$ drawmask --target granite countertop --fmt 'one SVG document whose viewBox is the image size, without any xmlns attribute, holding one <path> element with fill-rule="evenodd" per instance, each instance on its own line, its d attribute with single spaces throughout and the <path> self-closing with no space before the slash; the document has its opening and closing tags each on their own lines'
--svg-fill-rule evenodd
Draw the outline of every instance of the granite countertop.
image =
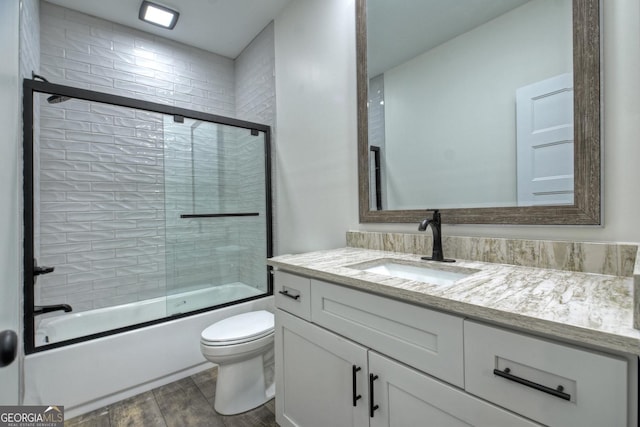
<svg viewBox="0 0 640 427">
<path fill-rule="evenodd" d="M 463 260 L 448 264 L 420 260 L 419 255 L 371 250 L 351 247 L 293 255 L 282 255 L 267 260 L 267 264 L 285 271 L 356 288 L 469 317 L 571 341 L 622 352 L 640 355 L 640 330 L 633 329 L 633 278 L 556 270 Z M 441 286 L 366 272 L 349 266 L 371 262 L 385 257 L 407 263 L 420 263 L 426 266 L 445 269 L 473 269 L 479 271 L 449 285 Z"/>
</svg>

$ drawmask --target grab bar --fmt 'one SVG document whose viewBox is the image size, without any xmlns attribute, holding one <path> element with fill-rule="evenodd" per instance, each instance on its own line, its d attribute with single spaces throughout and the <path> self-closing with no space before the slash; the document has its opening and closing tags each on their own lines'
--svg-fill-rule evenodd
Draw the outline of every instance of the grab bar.
<svg viewBox="0 0 640 427">
<path fill-rule="evenodd" d="M 259 213 L 231 213 L 209 214 L 180 214 L 180 218 L 184 219 L 197 218 L 207 218 L 230 217 L 234 217 L 255 216 L 259 216 Z"/>
</svg>

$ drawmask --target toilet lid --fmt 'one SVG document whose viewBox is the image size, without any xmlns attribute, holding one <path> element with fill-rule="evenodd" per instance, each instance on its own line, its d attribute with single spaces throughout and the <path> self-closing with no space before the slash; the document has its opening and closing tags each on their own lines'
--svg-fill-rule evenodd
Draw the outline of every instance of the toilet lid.
<svg viewBox="0 0 640 427">
<path fill-rule="evenodd" d="M 215 345 L 223 343 L 239 343 L 257 339 L 274 332 L 274 318 L 273 314 L 265 310 L 261 310 L 242 314 L 230 317 L 215 323 L 204 330 L 201 335 L 201 341 Z"/>
</svg>

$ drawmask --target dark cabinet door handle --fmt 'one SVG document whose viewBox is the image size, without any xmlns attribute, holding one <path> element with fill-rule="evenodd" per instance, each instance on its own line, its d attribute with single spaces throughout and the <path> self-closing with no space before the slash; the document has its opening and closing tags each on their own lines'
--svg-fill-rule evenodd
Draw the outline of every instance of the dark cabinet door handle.
<svg viewBox="0 0 640 427">
<path fill-rule="evenodd" d="M 362 397 L 361 395 L 357 394 L 357 389 L 356 376 L 357 372 L 361 371 L 361 367 L 357 367 L 356 365 L 352 365 L 352 401 L 353 407 L 357 407 L 357 400 L 361 399 Z"/>
<path fill-rule="evenodd" d="M 15 359 L 17 354 L 18 346 L 18 337 L 15 331 L 9 330 L 5 330 L 0 333 L 0 368 L 4 367 L 12 363 Z"/>
<path fill-rule="evenodd" d="M 300 298 L 300 294 L 296 295 L 288 294 L 290 293 L 286 290 L 282 290 L 278 293 L 281 294 L 292 299 L 297 300 Z"/>
<path fill-rule="evenodd" d="M 509 372 L 511 372 L 510 368 L 506 367 L 503 371 L 496 369 L 493 370 L 494 375 L 499 376 L 506 379 L 526 386 L 540 391 L 554 396 L 564 400 L 571 401 L 571 395 L 564 392 L 564 388 L 561 384 L 555 389 L 542 385 L 520 377 L 514 375 Z"/>
<path fill-rule="evenodd" d="M 377 375 L 371 374 L 369 376 L 369 407 L 370 417 L 373 418 L 375 410 L 379 409 L 379 405 L 376 405 L 374 401 L 374 381 L 378 379 L 379 378 Z"/>
</svg>

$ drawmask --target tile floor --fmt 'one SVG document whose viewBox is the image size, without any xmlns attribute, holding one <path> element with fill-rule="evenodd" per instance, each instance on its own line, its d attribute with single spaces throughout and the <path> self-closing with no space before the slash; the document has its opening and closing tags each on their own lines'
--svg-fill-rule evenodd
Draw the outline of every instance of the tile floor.
<svg viewBox="0 0 640 427">
<path fill-rule="evenodd" d="M 233 416 L 223 416 L 216 413 L 213 407 L 217 369 L 214 368 L 135 396 L 66 421 L 64 427 L 188 427 L 192 426 L 213 427 L 276 427 L 274 399 L 264 405 L 251 411 Z"/>
</svg>

